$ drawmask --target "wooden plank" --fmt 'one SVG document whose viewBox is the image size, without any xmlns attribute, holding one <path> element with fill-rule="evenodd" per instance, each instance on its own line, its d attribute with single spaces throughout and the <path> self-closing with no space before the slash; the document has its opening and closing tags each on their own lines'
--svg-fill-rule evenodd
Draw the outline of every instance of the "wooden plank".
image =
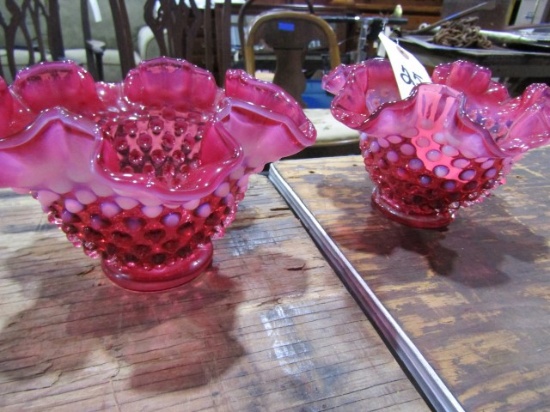
<svg viewBox="0 0 550 412">
<path fill-rule="evenodd" d="M 135 411 L 139 410 L 210 411 L 359 410 L 425 411 L 429 409 L 364 315 L 315 246 L 299 222 L 264 176 L 252 176 L 250 188 L 234 223 L 223 238 L 216 241 L 212 268 L 191 284 L 167 292 L 148 294 L 131 293 L 113 286 L 101 272 L 98 261 L 88 258 L 65 239 L 63 233 L 48 223 L 35 199 L 0 190 L 0 407 L 1 411 L 40 410 L 48 411 L 101 410 Z"/>
<path fill-rule="evenodd" d="M 482 203 L 459 211 L 457 219 L 444 231 L 414 229 L 389 221 L 372 208 L 370 201 L 372 185 L 366 173 L 360 156 L 284 161 L 277 163 L 275 169 L 315 221 L 335 244 L 344 259 L 351 264 L 429 365 L 467 411 L 483 411 L 549 410 L 550 406 L 550 218 L 550 165 L 548 161 L 550 149 L 539 149 L 528 154 L 514 168 L 508 178 L 508 182 Z"/>
</svg>

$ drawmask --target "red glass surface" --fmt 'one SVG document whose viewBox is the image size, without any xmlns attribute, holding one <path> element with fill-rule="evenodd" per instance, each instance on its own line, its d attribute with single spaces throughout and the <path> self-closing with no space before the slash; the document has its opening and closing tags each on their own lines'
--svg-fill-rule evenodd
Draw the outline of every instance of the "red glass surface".
<svg viewBox="0 0 550 412">
<path fill-rule="evenodd" d="M 0 158 L 4 171 L 0 176 L 0 186 L 31 193 L 41 203 L 51 222 L 59 225 L 73 244 L 82 248 L 88 256 L 101 259 L 104 273 L 119 286 L 136 291 L 156 291 L 180 285 L 196 277 L 211 263 L 213 250 L 211 239 L 223 236 L 245 194 L 250 174 L 261 171 L 265 164 L 295 153 L 315 142 L 316 132 L 297 103 L 277 86 L 258 81 L 238 69 L 227 73 L 225 90 L 219 89 L 210 73 L 182 60 L 159 58 L 142 63 L 129 73 L 124 82 L 115 84 L 96 83 L 84 69 L 71 62 L 43 63 L 21 71 L 10 88 L 0 79 Z"/>
<path fill-rule="evenodd" d="M 366 169 L 375 185 L 372 196 L 373 204 L 388 217 L 402 223 L 419 228 L 437 228 L 446 226 L 453 221 L 459 208 L 479 202 L 504 181 L 513 164 L 528 150 L 547 144 L 550 139 L 550 88 L 544 84 L 532 84 L 519 97 L 511 98 L 503 85 L 492 80 L 488 69 L 463 61 L 438 66 L 432 76 L 433 84 L 419 84 L 408 98 L 401 100 L 389 60 L 374 59 L 354 65 L 337 67 L 322 80 L 324 88 L 335 95 L 330 110 L 337 120 L 361 132 L 360 145 Z"/>
</svg>

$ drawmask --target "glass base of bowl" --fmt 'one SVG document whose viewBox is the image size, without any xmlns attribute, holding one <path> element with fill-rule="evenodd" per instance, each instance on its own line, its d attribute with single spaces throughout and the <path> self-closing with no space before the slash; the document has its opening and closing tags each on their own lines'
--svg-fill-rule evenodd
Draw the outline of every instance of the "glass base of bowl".
<svg viewBox="0 0 550 412">
<path fill-rule="evenodd" d="M 197 277 L 211 264 L 213 255 L 213 245 L 210 242 L 196 249 L 187 258 L 180 261 L 176 264 L 148 270 L 138 267 L 121 269 L 119 265 L 113 265 L 103 259 L 102 264 L 102 269 L 106 276 L 116 285 L 124 289 L 140 292 L 153 292 L 160 291 L 176 287 L 189 282 Z"/>
<path fill-rule="evenodd" d="M 454 215 L 449 211 L 434 212 L 432 215 L 420 215 L 404 211 L 406 207 L 398 208 L 390 202 L 385 199 L 381 194 L 377 186 L 375 187 L 371 197 L 373 205 L 387 217 L 392 220 L 405 225 L 417 228 L 430 229 L 439 229 L 447 227 L 454 219 Z"/>
</svg>

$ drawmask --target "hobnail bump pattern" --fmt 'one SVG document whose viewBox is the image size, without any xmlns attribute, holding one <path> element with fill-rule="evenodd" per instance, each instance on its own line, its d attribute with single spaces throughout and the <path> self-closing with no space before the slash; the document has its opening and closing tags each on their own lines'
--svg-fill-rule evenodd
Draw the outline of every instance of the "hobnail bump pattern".
<svg viewBox="0 0 550 412">
<path fill-rule="evenodd" d="M 295 153 L 315 142 L 315 130 L 297 103 L 277 86 L 256 80 L 238 69 L 227 72 L 225 90 L 216 87 L 212 74 L 183 60 L 159 58 L 144 62 L 130 72 L 123 82 L 114 84 L 96 83 L 86 71 L 72 62 L 41 63 L 20 72 L 11 87 L 0 81 L 0 159 L 5 171 L 0 176 L 0 186 L 31 194 L 41 203 L 51 222 L 59 225 L 73 244 L 82 248 L 87 255 L 101 259 L 103 270 L 109 278 L 122 287 L 138 291 L 162 290 L 185 283 L 199 275 L 211 263 L 213 250 L 211 239 L 223 236 L 245 194 L 250 174 L 261 171 L 265 164 Z"/>
<path fill-rule="evenodd" d="M 326 90 L 334 94 L 331 111 L 335 118 L 348 126 L 361 132 L 360 145 L 366 169 L 375 185 L 372 195 L 373 204 L 388 217 L 401 223 L 420 228 L 443 228 L 453 221 L 459 208 L 479 202 L 501 184 L 514 163 L 528 150 L 547 144 L 550 139 L 550 88 L 544 84 L 533 84 L 519 97 L 511 98 L 503 85 L 493 81 L 489 70 L 468 62 L 460 61 L 438 66 L 432 76 L 433 83 L 418 84 L 407 99 L 400 99 L 396 82 L 389 61 L 380 59 L 374 59 L 351 66 L 342 65 L 324 77 L 323 84 Z"/>
</svg>

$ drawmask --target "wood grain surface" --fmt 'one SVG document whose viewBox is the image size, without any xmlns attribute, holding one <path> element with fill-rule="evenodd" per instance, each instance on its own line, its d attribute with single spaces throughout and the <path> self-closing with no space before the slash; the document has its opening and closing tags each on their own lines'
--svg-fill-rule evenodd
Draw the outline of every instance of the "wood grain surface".
<svg viewBox="0 0 550 412">
<path fill-rule="evenodd" d="M 359 156 L 283 161 L 276 164 L 276 169 L 380 300 L 466 411 L 550 411 L 550 149 L 539 149 L 525 156 L 513 169 L 506 184 L 500 187 L 482 203 L 460 210 L 457 219 L 445 230 L 426 230 L 410 228 L 388 220 L 371 207 L 370 195 L 372 186 Z"/>
<path fill-rule="evenodd" d="M 0 410 L 5 411 L 160 411 L 315 411 L 328 410 L 361 411 L 424 411 L 429 409 L 362 312 L 315 246 L 299 222 L 264 176 L 253 176 L 249 191 L 239 210 L 237 219 L 223 238 L 214 241 L 214 263 L 208 271 L 190 284 L 167 292 L 146 294 L 128 292 L 112 285 L 102 274 L 99 263 L 72 246 L 58 229 L 50 225 L 35 199 L 0 190 Z"/>
</svg>

